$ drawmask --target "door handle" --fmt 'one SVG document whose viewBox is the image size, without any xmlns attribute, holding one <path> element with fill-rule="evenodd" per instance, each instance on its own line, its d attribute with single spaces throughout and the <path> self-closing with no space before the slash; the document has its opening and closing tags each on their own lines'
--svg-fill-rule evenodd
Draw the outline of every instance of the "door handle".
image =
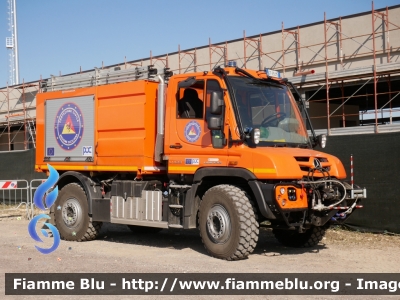
<svg viewBox="0 0 400 300">
<path fill-rule="evenodd" d="M 170 148 L 178 149 L 182 148 L 182 145 L 178 143 L 177 144 L 171 145 L 170 144 Z"/>
</svg>

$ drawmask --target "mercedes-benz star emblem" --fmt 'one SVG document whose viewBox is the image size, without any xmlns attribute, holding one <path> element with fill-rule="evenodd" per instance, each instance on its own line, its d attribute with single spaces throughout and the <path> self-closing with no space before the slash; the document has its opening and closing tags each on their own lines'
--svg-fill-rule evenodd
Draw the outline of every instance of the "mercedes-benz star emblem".
<svg viewBox="0 0 400 300">
<path fill-rule="evenodd" d="M 316 158 L 314 158 L 313 164 L 315 168 L 321 168 L 322 166 L 321 167 L 321 162 Z"/>
</svg>

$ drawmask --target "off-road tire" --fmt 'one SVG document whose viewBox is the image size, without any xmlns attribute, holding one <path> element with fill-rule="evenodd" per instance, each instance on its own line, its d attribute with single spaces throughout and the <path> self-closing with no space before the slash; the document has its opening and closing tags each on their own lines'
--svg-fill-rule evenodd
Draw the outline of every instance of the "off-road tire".
<svg viewBox="0 0 400 300">
<path fill-rule="evenodd" d="M 70 183 L 62 188 L 54 205 L 54 221 L 62 239 L 70 241 L 87 241 L 95 239 L 99 234 L 101 228 L 102 222 L 95 222 L 91 221 L 88 211 L 88 203 L 86 194 L 81 185 L 77 183 Z"/>
<path fill-rule="evenodd" d="M 299 233 L 298 231 L 291 230 L 273 229 L 273 233 L 278 241 L 285 246 L 290 247 L 302 248 L 303 247 L 312 247 L 317 245 L 323 238 L 325 234 L 328 227 L 326 226 L 316 227 L 318 226 L 313 226 L 303 233 Z"/>
<path fill-rule="evenodd" d="M 151 227 L 140 226 L 132 225 L 127 225 L 130 230 L 134 233 L 137 234 L 155 234 L 163 230 L 163 228 Z"/>
<path fill-rule="evenodd" d="M 217 258 L 228 260 L 238 260 L 246 258 L 252 253 L 258 241 L 259 227 L 255 214 L 249 199 L 245 192 L 239 188 L 231 185 L 219 185 L 211 188 L 205 193 L 200 204 L 199 213 L 199 225 L 200 235 L 205 248 L 210 255 Z"/>
</svg>

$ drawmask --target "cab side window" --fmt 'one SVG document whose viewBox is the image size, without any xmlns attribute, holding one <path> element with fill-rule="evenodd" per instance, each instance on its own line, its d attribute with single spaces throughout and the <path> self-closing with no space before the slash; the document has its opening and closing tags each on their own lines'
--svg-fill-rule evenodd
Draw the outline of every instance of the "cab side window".
<svg viewBox="0 0 400 300">
<path fill-rule="evenodd" d="M 177 98 L 178 103 L 177 108 L 177 114 L 178 118 L 191 119 L 203 119 L 204 103 L 203 101 L 204 97 L 204 87 L 205 85 L 203 80 L 199 80 L 189 87 L 183 88 L 179 88 Z"/>
</svg>

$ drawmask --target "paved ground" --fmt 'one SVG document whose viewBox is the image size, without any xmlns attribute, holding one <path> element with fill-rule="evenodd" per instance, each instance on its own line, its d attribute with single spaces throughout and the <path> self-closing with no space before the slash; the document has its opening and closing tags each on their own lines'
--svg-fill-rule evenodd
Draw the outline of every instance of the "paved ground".
<svg viewBox="0 0 400 300">
<path fill-rule="evenodd" d="M 113 273 L 165 273 L 169 272 L 176 273 L 300 273 L 380 273 L 385 272 L 398 273 L 400 269 L 400 236 L 394 236 L 359 233 L 339 229 L 329 230 L 325 238 L 317 247 L 310 249 L 299 249 L 287 248 L 279 244 L 269 230 L 262 229 L 257 247 L 252 255 L 246 260 L 231 262 L 211 258 L 204 249 L 197 230 L 164 230 L 154 235 L 132 234 L 126 226 L 105 224 L 102 229 L 102 234 L 98 240 L 79 243 L 62 241 L 58 249 L 49 255 L 43 255 L 33 247 L 39 243 L 32 240 L 27 231 L 29 221 L 19 217 L 0 218 L 0 247 L 2 255 L 0 257 L 0 295 L 4 295 L 4 273 L 15 272 L 77 273 L 90 272 Z M 56 296 L 40 296 L 41 299 L 88 299 L 92 297 Z M 230 299 L 265 299 L 265 297 L 235 296 Z M 333 297 L 321 296 L 308 296 L 303 299 L 328 299 Z M 39 296 L 9 297 L 11 299 L 32 299 Z M 162 296 L 163 299 L 183 299 L 187 297 L 169 296 Z M 130 299 L 133 297 L 116 296 L 111 299 Z M 204 296 L 193 296 L 189 298 L 201 299 L 208 298 Z M 155 299 L 157 296 L 147 296 L 143 299 Z M 281 296 L 273 299 L 286 299 L 291 297 Z M 357 296 L 353 299 L 365 299 L 366 297 Z M 226 299 L 227 295 L 213 298 Z M 110 299 L 110 297 L 105 296 L 100 299 Z M 367 298 L 378 299 L 372 296 Z"/>
</svg>

